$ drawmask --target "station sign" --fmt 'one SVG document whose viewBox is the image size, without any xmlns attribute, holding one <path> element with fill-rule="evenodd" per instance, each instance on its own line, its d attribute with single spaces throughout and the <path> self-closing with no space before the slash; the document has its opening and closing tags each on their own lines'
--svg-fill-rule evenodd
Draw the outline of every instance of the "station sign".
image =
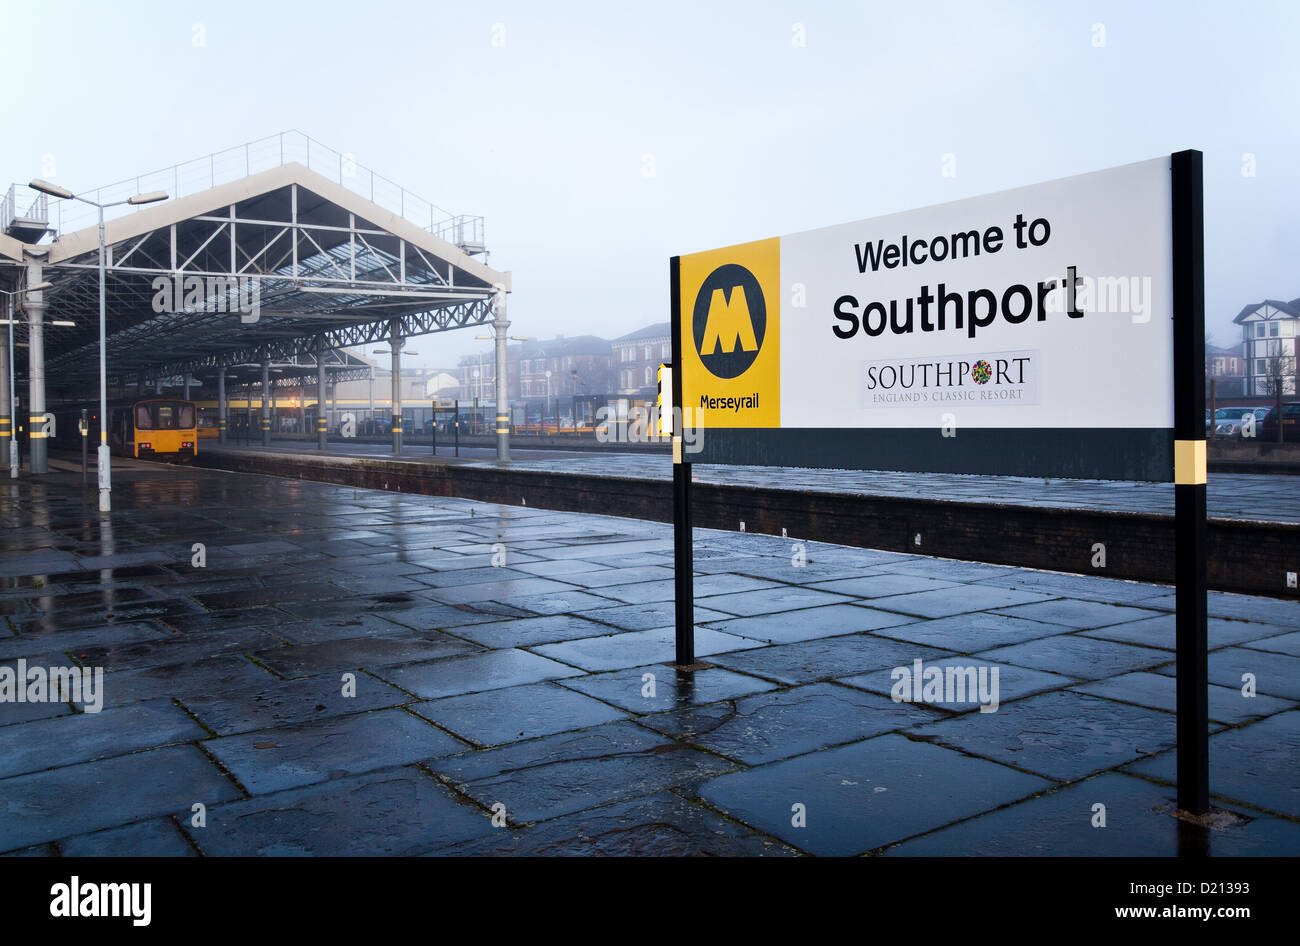
<svg viewBox="0 0 1300 946">
<path fill-rule="evenodd" d="M 971 199 L 674 258 L 673 318 L 684 420 L 701 430 L 702 451 L 694 462 L 1169 481 L 1174 473 L 1174 356 L 1171 156 Z"/>
</svg>

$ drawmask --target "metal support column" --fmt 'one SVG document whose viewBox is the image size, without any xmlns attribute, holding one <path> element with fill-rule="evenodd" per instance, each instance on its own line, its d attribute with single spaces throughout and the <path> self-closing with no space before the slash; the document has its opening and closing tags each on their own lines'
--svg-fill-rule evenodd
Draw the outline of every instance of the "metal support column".
<svg viewBox="0 0 1300 946">
<path fill-rule="evenodd" d="M 29 439 L 29 467 L 32 474 L 43 474 L 48 472 L 48 449 L 46 427 L 45 380 L 43 318 L 44 312 L 43 291 L 36 291 L 27 293 L 23 307 L 28 316 L 29 336 L 28 340 L 29 372 L 28 429 Z M 42 281 L 41 265 L 28 263 L 28 285 L 36 285 Z"/>
<path fill-rule="evenodd" d="M 10 478 L 17 478 L 17 460 L 12 393 L 13 389 L 13 376 L 9 355 L 12 342 L 13 297 L 9 295 L 7 308 L 8 328 L 8 338 L 0 343 L 0 450 L 9 458 Z"/>
<path fill-rule="evenodd" d="M 394 318 L 390 323 L 390 344 L 392 371 L 392 449 L 394 455 L 400 455 L 402 446 L 403 433 L 402 424 L 401 379 L 401 348 L 405 341 L 399 335 L 400 321 Z"/>
<path fill-rule="evenodd" d="M 226 379 L 226 367 L 218 368 L 217 382 L 218 386 L 218 441 L 223 444 L 226 442 L 228 421 L 228 406 L 225 383 Z"/>
<path fill-rule="evenodd" d="M 509 324 L 507 320 L 506 293 L 504 288 L 498 288 L 495 295 L 495 322 L 496 410 L 497 459 L 502 462 L 509 461 L 508 370 L 507 365 L 507 331 Z"/>
<path fill-rule="evenodd" d="M 191 400 L 191 381 L 190 372 L 187 366 L 184 372 L 183 377 L 183 400 Z"/>
<path fill-rule="evenodd" d="M 1209 814 L 1209 804 L 1207 583 L 1206 448 L 1203 413 L 1205 404 L 1203 157 L 1200 151 L 1183 151 L 1171 156 L 1172 194 L 1174 354 L 1174 430 L 1176 630 L 1176 764 L 1178 808 L 1194 815 Z"/>
<path fill-rule="evenodd" d="M 270 406 L 268 401 L 269 383 L 269 360 L 263 360 L 262 364 L 261 387 L 261 430 L 263 446 L 270 446 Z"/>
<path fill-rule="evenodd" d="M 326 352 L 324 336 L 321 336 L 318 341 L 316 356 L 317 368 L 317 399 L 316 426 L 317 444 L 318 450 L 325 451 L 327 447 L 327 441 L 328 429 L 325 411 L 326 395 L 326 368 L 325 364 Z"/>
</svg>

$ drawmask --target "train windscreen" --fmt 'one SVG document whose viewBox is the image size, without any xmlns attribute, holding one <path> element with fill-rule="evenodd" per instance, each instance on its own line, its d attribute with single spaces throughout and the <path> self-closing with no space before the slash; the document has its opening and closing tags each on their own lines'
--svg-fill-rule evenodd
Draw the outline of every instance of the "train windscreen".
<svg viewBox="0 0 1300 946">
<path fill-rule="evenodd" d="M 194 404 L 187 402 L 172 402 L 155 401 L 136 403 L 134 413 L 136 430 L 147 430 L 188 429 L 195 427 L 195 415 Z"/>
</svg>

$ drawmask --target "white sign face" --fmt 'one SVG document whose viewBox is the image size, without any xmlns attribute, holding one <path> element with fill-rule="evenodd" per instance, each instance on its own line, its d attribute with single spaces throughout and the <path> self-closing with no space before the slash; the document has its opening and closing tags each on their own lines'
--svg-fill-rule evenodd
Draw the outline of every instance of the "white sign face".
<svg viewBox="0 0 1300 946">
<path fill-rule="evenodd" d="M 779 238 L 780 297 L 766 304 L 767 331 L 779 320 L 779 390 L 768 393 L 765 409 L 779 403 L 780 428 L 917 428 L 954 422 L 966 428 L 1172 428 L 1173 418 L 1172 253 L 1170 159 L 1165 157 L 1118 168 L 889 216 Z"/>
</svg>

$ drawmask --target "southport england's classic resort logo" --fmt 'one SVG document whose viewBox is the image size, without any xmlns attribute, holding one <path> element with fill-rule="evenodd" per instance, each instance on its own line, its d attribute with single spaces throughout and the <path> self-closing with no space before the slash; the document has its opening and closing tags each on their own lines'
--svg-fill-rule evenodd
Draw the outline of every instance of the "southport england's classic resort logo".
<svg viewBox="0 0 1300 946">
<path fill-rule="evenodd" d="M 866 408 L 895 407 L 921 407 L 958 402 L 977 404 L 1023 405 L 1039 403 L 1040 351 L 1022 350 L 965 355 L 900 358 L 864 362 L 862 368 L 861 407 Z"/>
</svg>

